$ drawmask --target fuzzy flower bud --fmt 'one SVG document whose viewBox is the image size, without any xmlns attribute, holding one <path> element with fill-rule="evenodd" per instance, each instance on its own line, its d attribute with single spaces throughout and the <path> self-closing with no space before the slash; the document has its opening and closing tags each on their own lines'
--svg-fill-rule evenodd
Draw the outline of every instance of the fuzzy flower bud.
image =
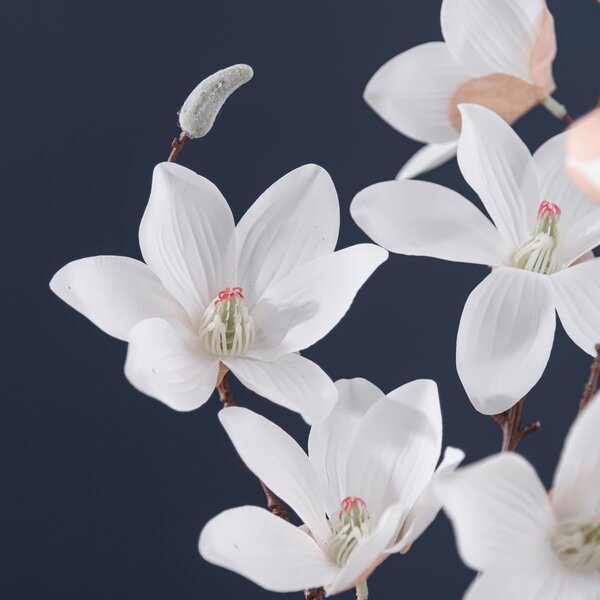
<svg viewBox="0 0 600 600">
<path fill-rule="evenodd" d="M 211 129 L 218 113 L 230 95 L 253 77 L 253 71 L 250 66 L 243 64 L 237 64 L 214 73 L 199 83 L 185 101 L 179 113 L 179 125 L 185 135 L 191 139 L 199 138 L 205 136 Z"/>
</svg>

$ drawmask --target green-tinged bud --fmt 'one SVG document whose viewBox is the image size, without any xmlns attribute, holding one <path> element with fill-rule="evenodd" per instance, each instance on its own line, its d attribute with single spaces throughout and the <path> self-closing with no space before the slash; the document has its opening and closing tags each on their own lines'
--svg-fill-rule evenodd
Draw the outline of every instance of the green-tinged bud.
<svg viewBox="0 0 600 600">
<path fill-rule="evenodd" d="M 213 125 L 216 117 L 225 102 L 232 93 L 252 78 L 254 72 L 250 66 L 243 64 L 238 64 L 217 72 L 200 82 L 185 101 L 179 113 L 179 124 L 184 135 L 191 139 L 203 137 L 209 132 Z"/>
</svg>

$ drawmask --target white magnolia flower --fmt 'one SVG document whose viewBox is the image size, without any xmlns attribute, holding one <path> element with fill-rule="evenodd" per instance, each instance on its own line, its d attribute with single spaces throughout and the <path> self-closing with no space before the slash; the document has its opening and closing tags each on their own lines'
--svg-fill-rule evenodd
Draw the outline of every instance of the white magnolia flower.
<svg viewBox="0 0 600 600">
<path fill-rule="evenodd" d="M 434 382 L 425 380 L 411 382 L 386 395 L 365 379 L 338 380 L 339 399 L 326 421 L 310 430 L 309 457 L 292 438 L 273 423 L 247 409 L 229 408 L 220 411 L 220 418 L 241 457 L 252 472 L 293 509 L 305 526 L 298 528 L 261 508 L 246 506 L 225 511 L 210 521 L 200 535 L 199 550 L 206 560 L 239 573 L 265 588 L 277 592 L 293 591 L 324 586 L 330 595 L 358 585 L 358 593 L 364 598 L 367 576 L 390 553 L 405 550 L 430 524 L 441 507 L 432 488 L 441 475 L 455 469 L 464 456 L 458 449 L 448 448 L 440 466 L 435 470 L 441 449 L 442 425 L 437 388 Z"/>
<path fill-rule="evenodd" d="M 578 186 L 592 199 L 600 202 L 600 106 L 576 122 L 569 130 L 566 136 L 567 158 L 567 171 Z"/>
<path fill-rule="evenodd" d="M 392 252 L 429 256 L 448 260 L 496 267 L 470 295 L 463 311 L 457 339 L 457 368 L 464 387 L 477 410 L 486 414 L 496 414 L 510 408 L 536 384 L 545 369 L 553 344 L 556 309 L 567 333 L 586 352 L 595 356 L 594 345 L 600 341 L 600 305 L 595 299 L 600 297 L 600 259 L 574 264 L 600 243 L 600 207 L 587 199 L 564 173 L 564 134 L 549 140 L 532 156 L 517 135 L 498 115 L 478 105 L 461 105 L 463 126 L 458 149 L 458 162 L 464 178 L 477 193 L 491 217 L 495 226 L 471 203 L 459 194 L 444 187 L 423 181 L 393 181 L 376 184 L 360 192 L 352 202 L 351 213 L 358 225 L 375 241 Z"/>
<path fill-rule="evenodd" d="M 512 123 L 554 91 L 555 85 L 552 74 L 552 63 L 556 54 L 556 43 L 553 19 L 544 0 L 442 0 L 441 23 L 444 42 L 430 42 L 411 48 L 387 62 L 376 72 L 365 89 L 364 98 L 371 108 L 390 125 L 408 137 L 428 144 L 413 156 L 398 174 L 398 178 L 411 178 L 437 167 L 455 155 L 461 123 L 459 103 L 474 103 L 488 107 L 502 116 L 508 123 Z"/>
<path fill-rule="evenodd" d="M 387 252 L 367 243 L 334 252 L 339 228 L 339 205 L 334 185 L 326 171 L 314 165 L 301 166 L 276 182 L 252 205 L 236 227 L 227 201 L 210 181 L 177 164 L 163 163 L 155 167 L 151 196 L 140 227 L 140 244 L 145 263 L 127 257 L 101 256 L 71 262 L 54 276 L 50 287 L 60 297 L 110 335 L 129 342 L 125 373 L 134 387 L 179 411 L 193 410 L 206 402 L 215 386 L 222 361 L 247 388 L 299 413 L 309 422 L 320 421 L 329 412 L 338 394 L 332 381 L 316 364 L 296 353 L 324 337 L 344 315 L 361 285 L 387 257 Z"/>
<path fill-rule="evenodd" d="M 548 495 L 532 466 L 518 454 L 506 453 L 492 457 L 448 475 L 437 486 L 455 530 L 459 551 L 465 563 L 481 573 L 467 592 L 464 600 L 600 600 L 600 435 L 600 400 L 596 398 L 578 418 L 568 435 L 554 479 L 552 493 Z"/>
</svg>

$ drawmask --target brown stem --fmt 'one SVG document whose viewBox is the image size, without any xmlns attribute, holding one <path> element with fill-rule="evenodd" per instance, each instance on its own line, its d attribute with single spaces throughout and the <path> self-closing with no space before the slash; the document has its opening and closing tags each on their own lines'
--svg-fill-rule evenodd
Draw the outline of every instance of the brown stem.
<svg viewBox="0 0 600 600">
<path fill-rule="evenodd" d="M 590 376 L 584 388 L 583 395 L 580 401 L 579 408 L 580 413 L 589 403 L 598 389 L 598 383 L 600 376 L 600 344 L 596 344 L 595 349 L 597 354 L 590 368 Z"/>
<path fill-rule="evenodd" d="M 176 162 L 181 152 L 185 146 L 187 142 L 191 139 L 186 134 L 182 133 L 178 137 L 174 138 L 171 145 L 172 149 L 169 156 L 167 160 L 169 162 Z"/>
<path fill-rule="evenodd" d="M 275 493 L 259 479 L 259 482 L 263 490 L 267 500 L 267 508 L 272 514 L 288 522 L 289 522 L 289 517 L 283 503 Z M 220 401 L 225 409 L 236 405 L 227 377 L 226 373 L 216 388 L 218 392 Z M 323 588 L 304 590 L 305 599 L 312 600 L 323 600 L 325 592 Z"/>
<path fill-rule="evenodd" d="M 509 410 L 496 415 L 492 415 L 492 419 L 497 423 L 501 430 L 502 434 L 502 452 L 511 451 L 515 451 L 521 441 L 530 434 L 540 429 L 541 423 L 538 421 L 533 422 L 521 428 L 521 422 L 525 398 L 525 396 Z"/>
<path fill-rule="evenodd" d="M 563 123 L 564 123 L 568 126 L 572 125 L 574 122 L 573 118 L 567 113 L 562 118 Z"/>
</svg>

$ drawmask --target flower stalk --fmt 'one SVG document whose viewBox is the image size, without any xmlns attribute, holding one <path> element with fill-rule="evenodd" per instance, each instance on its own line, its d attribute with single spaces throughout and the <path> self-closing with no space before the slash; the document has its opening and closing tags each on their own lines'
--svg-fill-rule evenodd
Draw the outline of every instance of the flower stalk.
<svg viewBox="0 0 600 600">
<path fill-rule="evenodd" d="M 525 400 L 524 396 L 520 401 L 507 411 L 496 415 L 492 415 L 492 418 L 500 428 L 502 433 L 502 443 L 501 452 L 510 452 L 515 451 L 522 440 L 532 433 L 540 429 L 541 425 L 540 421 L 535 421 L 523 427 L 521 426 L 522 414 Z"/>
<path fill-rule="evenodd" d="M 596 344 L 595 349 L 597 354 L 590 368 L 590 376 L 584 388 L 583 394 L 579 404 L 579 410 L 580 414 L 584 410 L 591 400 L 596 392 L 598 387 L 598 383 L 600 376 L 600 344 Z"/>
</svg>

